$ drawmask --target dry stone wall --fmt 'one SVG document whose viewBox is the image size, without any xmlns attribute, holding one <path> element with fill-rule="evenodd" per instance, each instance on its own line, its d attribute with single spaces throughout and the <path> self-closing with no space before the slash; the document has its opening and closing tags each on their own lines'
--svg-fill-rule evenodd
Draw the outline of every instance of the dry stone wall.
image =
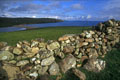
<svg viewBox="0 0 120 80">
<path fill-rule="evenodd" d="M 24 41 L 20 41 L 15 45 L 17 46 L 8 46 L 6 42 L 0 42 L 0 62 L 1 60 L 3 65 L 0 65 L 7 71 L 8 71 L 8 74 L 12 74 L 15 76 L 9 77 L 9 80 L 24 80 L 22 79 L 29 80 L 36 80 L 38 76 L 45 75 L 45 74 L 54 75 L 60 75 L 61 73 L 65 73 L 72 68 L 75 75 L 79 77 L 80 79 L 85 80 L 86 78 L 84 74 L 75 68 L 79 67 L 83 67 L 88 70 L 91 71 L 95 72 L 99 72 L 103 69 L 105 68 L 105 61 L 101 60 L 102 59 L 97 59 L 98 56 L 104 57 L 107 52 L 110 51 L 115 44 L 119 42 L 119 38 L 120 38 L 119 34 L 119 30 L 120 22 L 118 21 L 112 20 L 108 20 L 108 21 L 101 23 L 99 23 L 95 28 L 97 29 L 93 30 L 85 31 L 83 33 L 79 34 L 67 34 L 61 37 L 57 40 L 50 40 L 46 42 L 45 43 L 44 39 L 40 38 L 33 40 L 30 41 L 32 42 Z M 16 68 L 17 73 L 12 73 L 5 67 L 9 65 L 9 66 L 13 67 L 10 69 L 15 68 Z M 89 61 L 86 63 L 84 63 L 86 59 L 87 60 Z M 1 77 L 0 77 L 1 79 L 3 78 Z"/>
</svg>

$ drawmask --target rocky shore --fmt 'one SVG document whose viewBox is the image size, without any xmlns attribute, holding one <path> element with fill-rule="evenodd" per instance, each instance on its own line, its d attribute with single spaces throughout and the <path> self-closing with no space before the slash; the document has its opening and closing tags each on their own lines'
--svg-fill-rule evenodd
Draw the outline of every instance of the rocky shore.
<svg viewBox="0 0 120 80">
<path fill-rule="evenodd" d="M 85 80 L 86 78 L 85 74 L 78 69 L 76 68 L 82 67 L 89 71 L 92 71 L 97 73 L 104 69 L 106 65 L 106 62 L 103 60 L 97 58 L 100 57 L 104 57 L 107 53 L 107 52 L 112 50 L 112 47 L 116 45 L 119 41 L 120 36 L 119 35 L 119 30 L 120 22 L 118 21 L 112 20 L 108 20 L 108 21 L 101 23 L 100 23 L 96 26 L 94 30 L 84 31 L 80 34 L 67 34 L 61 37 L 57 40 L 50 40 L 46 42 L 45 43 L 44 39 L 40 38 L 33 40 L 30 41 L 32 42 L 24 41 L 20 41 L 15 45 L 17 46 L 8 46 L 6 42 L 0 42 L 0 67 L 0 71 L 1 77 L 0 75 L 0 80 L 37 80 L 39 76 L 41 78 L 43 78 L 38 80 L 49 80 L 49 78 L 44 76 L 54 75 L 59 76 L 55 79 L 57 80 L 60 80 L 60 76 L 61 74 L 65 74 L 68 70 L 72 69 L 72 72 L 81 80 Z"/>
</svg>

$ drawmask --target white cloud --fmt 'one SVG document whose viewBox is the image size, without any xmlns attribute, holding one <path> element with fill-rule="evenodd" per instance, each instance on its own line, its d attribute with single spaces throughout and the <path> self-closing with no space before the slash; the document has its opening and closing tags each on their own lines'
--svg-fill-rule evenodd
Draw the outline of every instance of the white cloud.
<svg viewBox="0 0 120 80">
<path fill-rule="evenodd" d="M 57 16 L 44 16 L 47 18 L 54 18 L 59 19 L 61 17 Z"/>
<path fill-rule="evenodd" d="M 36 18 L 36 16 L 32 16 L 32 18 Z"/>
<path fill-rule="evenodd" d="M 93 16 L 89 15 L 85 18 L 89 19 Z"/>
<path fill-rule="evenodd" d="M 84 17 L 86 16 L 81 16 L 82 19 L 86 18 Z"/>
<path fill-rule="evenodd" d="M 4 13 L 4 15 L 2 16 L 7 17 L 13 17 L 13 15 L 9 13 Z"/>
<path fill-rule="evenodd" d="M 102 16 L 107 17 L 108 17 L 109 20 L 111 18 L 120 19 L 120 0 L 109 0 L 104 7 L 104 10 L 102 12 Z"/>
</svg>

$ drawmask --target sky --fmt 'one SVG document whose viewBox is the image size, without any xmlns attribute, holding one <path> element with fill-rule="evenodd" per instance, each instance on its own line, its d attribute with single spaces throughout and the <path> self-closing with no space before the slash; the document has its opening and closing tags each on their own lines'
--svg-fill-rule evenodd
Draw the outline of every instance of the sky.
<svg viewBox="0 0 120 80">
<path fill-rule="evenodd" d="M 0 0 L 0 17 L 23 17 L 40 18 L 55 18 L 65 20 L 82 20 L 97 21 L 106 20 L 114 18 L 115 19 L 120 20 L 120 0 Z"/>
</svg>

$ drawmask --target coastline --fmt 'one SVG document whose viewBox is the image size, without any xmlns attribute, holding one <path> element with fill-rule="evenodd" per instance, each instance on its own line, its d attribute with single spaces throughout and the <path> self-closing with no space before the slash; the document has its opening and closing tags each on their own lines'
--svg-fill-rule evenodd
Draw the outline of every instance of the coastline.
<svg viewBox="0 0 120 80">
<path fill-rule="evenodd" d="M 22 24 L 18 25 L 13 25 L 12 27 L 25 28 L 27 29 L 25 30 L 29 30 L 38 28 L 39 27 L 35 27 L 25 26 L 25 24 Z"/>
</svg>

